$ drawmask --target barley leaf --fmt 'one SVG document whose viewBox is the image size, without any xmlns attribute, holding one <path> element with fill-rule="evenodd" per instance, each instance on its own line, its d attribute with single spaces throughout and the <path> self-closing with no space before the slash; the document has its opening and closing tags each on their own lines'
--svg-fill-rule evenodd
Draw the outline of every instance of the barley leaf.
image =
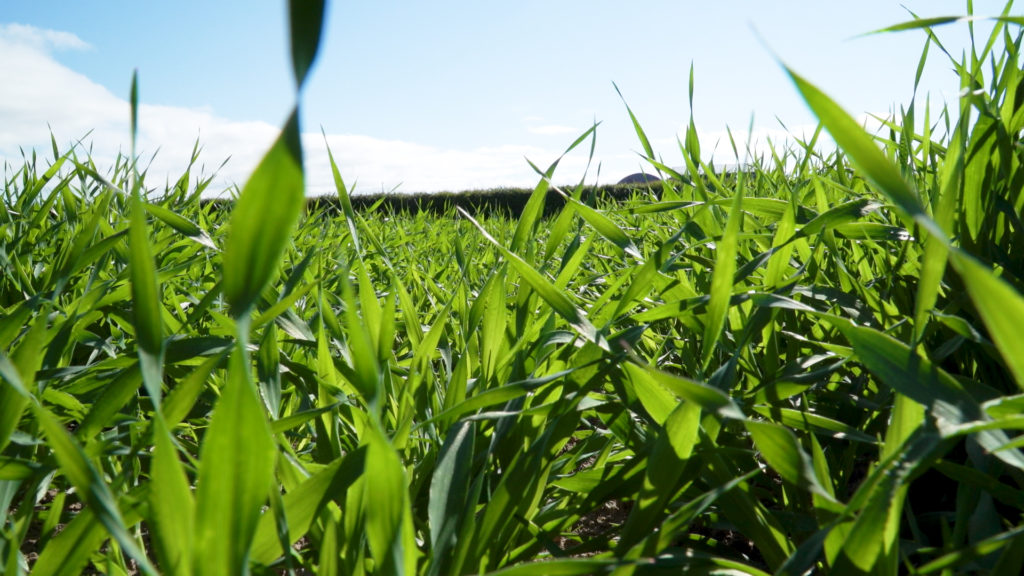
<svg viewBox="0 0 1024 576">
<path fill-rule="evenodd" d="M 743 191 L 739 188 L 735 194 L 725 231 L 717 245 L 715 264 L 711 279 L 710 300 L 705 320 L 705 329 L 702 345 L 701 366 L 703 370 L 707 369 L 724 328 L 732 294 L 736 264 L 738 237 L 743 217 L 742 209 Z"/>
<path fill-rule="evenodd" d="M 100 473 L 92 464 L 83 448 L 68 432 L 52 413 L 41 405 L 33 402 L 31 405 L 36 419 L 47 438 L 49 448 L 53 451 L 61 471 L 74 486 L 83 499 L 93 510 L 102 525 L 124 551 L 138 564 L 139 570 L 145 574 L 156 575 L 157 571 L 131 535 L 114 495 Z"/>
<path fill-rule="evenodd" d="M 137 192 L 133 194 L 131 223 L 129 237 L 131 286 L 139 361 L 142 370 L 143 384 L 156 406 L 160 406 L 162 393 L 163 351 L 163 327 L 160 291 L 145 222 L 142 203 Z"/>
<path fill-rule="evenodd" d="M 223 294 L 236 318 L 247 314 L 260 297 L 267 284 L 276 276 L 278 264 L 290 240 L 291 231 L 303 208 L 304 192 L 301 146 L 299 136 L 298 109 L 295 108 L 278 138 L 249 179 L 235 205 L 231 219 L 231 228 L 223 254 Z"/>
<path fill-rule="evenodd" d="M 293 70 L 297 89 L 301 89 L 316 58 L 319 47 L 325 13 L 325 0 L 289 0 L 291 50 Z"/>
<path fill-rule="evenodd" d="M 1024 342 L 1021 338 L 1021 328 L 1024 324 L 1024 297 L 1011 286 L 994 274 L 991 269 L 981 264 L 972 257 L 958 250 L 953 250 L 950 255 L 953 264 L 959 273 L 990 334 L 991 339 L 999 350 L 1018 386 L 1024 390 Z"/>
<path fill-rule="evenodd" d="M 373 558 L 383 572 L 398 575 L 415 573 L 416 546 L 407 533 L 411 529 L 404 471 L 397 453 L 390 443 L 375 427 L 371 425 L 367 444 L 363 509 L 366 520 L 366 535 Z"/>
<path fill-rule="evenodd" d="M 836 142 L 864 174 L 871 181 L 907 216 L 925 228 L 932 234 L 940 238 L 946 238 L 945 234 L 938 226 L 924 211 L 914 187 L 904 179 L 897 168 L 890 162 L 866 133 L 861 126 L 830 98 L 820 90 L 791 69 L 786 66 L 786 70 L 809 106 L 832 135 Z"/>
<path fill-rule="evenodd" d="M 196 496 L 196 527 L 193 571 L 197 573 L 239 574 L 247 571 L 249 552 L 262 507 L 266 502 L 273 478 L 276 449 L 265 414 L 249 372 L 250 368 L 242 349 L 238 346 L 231 356 L 227 383 L 215 407 L 211 423 L 202 445 Z"/>
<path fill-rule="evenodd" d="M 603 337 L 591 323 L 583 311 L 576 306 L 563 291 L 559 290 L 538 272 L 518 256 L 501 245 L 471 216 L 460 208 L 460 213 L 474 225 L 488 241 L 496 247 L 530 286 L 534 290 L 560 315 L 567 321 L 587 340 L 607 350 L 608 344 Z"/>
<path fill-rule="evenodd" d="M 811 460 L 793 433 L 784 427 L 769 421 L 747 420 L 744 424 L 756 446 L 770 466 L 776 470 L 786 481 L 797 487 L 803 488 L 831 502 L 835 502 L 833 496 L 822 486 L 814 472 Z"/>
<path fill-rule="evenodd" d="M 162 417 L 154 419 L 154 449 L 151 488 L 149 500 L 153 518 L 152 535 L 163 574 L 187 575 L 192 573 L 192 553 L 195 522 L 194 504 L 188 480 L 178 456 L 171 432 Z"/>
<path fill-rule="evenodd" d="M 362 476 L 365 464 L 366 448 L 362 447 L 337 459 L 284 495 L 283 501 L 289 536 L 292 544 L 308 533 L 316 518 L 333 499 L 344 501 L 344 495 L 355 482 Z M 278 538 L 274 515 L 265 514 L 260 517 L 252 552 L 252 561 L 262 564 L 270 564 L 283 553 Z"/>
</svg>

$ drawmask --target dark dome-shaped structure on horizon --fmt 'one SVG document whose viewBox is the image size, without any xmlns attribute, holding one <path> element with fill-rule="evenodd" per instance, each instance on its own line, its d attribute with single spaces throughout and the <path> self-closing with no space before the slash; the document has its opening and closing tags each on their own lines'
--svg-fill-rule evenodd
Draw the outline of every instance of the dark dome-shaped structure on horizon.
<svg viewBox="0 0 1024 576">
<path fill-rule="evenodd" d="M 639 184 L 645 184 L 649 183 L 660 182 L 660 178 L 653 175 L 642 172 L 638 172 L 625 177 L 617 182 L 618 185 Z"/>
</svg>

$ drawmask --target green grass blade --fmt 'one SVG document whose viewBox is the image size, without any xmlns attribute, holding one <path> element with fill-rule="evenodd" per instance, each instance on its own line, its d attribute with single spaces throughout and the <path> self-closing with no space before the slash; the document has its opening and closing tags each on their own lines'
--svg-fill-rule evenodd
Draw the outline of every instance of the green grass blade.
<svg viewBox="0 0 1024 576">
<path fill-rule="evenodd" d="M 460 213 L 474 225 L 488 241 L 496 247 L 530 286 L 535 291 L 584 338 L 608 351 L 610 347 L 604 338 L 591 323 L 583 311 L 576 306 L 563 291 L 559 290 L 521 258 L 504 247 L 495 239 L 471 216 L 460 208 Z"/>
<path fill-rule="evenodd" d="M 1021 337 L 1021 328 L 1024 324 L 1024 297 L 1011 286 L 994 274 L 991 269 L 981 264 L 972 257 L 958 250 L 953 250 L 950 256 L 986 326 L 993 342 L 999 350 L 1018 386 L 1024 390 L 1024 341 Z"/>
<path fill-rule="evenodd" d="M 246 183 L 233 209 L 230 233 L 225 246 L 223 260 L 223 294 L 235 318 L 247 314 L 260 297 L 265 287 L 276 275 L 279 262 L 289 242 L 292 230 L 301 213 L 304 203 L 304 182 L 297 107 L 292 113 L 281 134 Z"/>
<path fill-rule="evenodd" d="M 956 434 L 961 427 L 977 422 L 984 422 L 990 420 L 978 403 L 952 376 L 901 342 L 868 327 L 857 326 L 848 320 L 830 317 L 829 321 L 851 342 L 857 357 L 880 380 L 898 392 L 929 408 L 939 427 L 946 434 Z M 994 451 L 1009 440 L 1002 430 L 981 430 L 974 436 L 982 447 L 994 452 L 994 456 L 1019 469 L 1024 470 L 1024 455 L 1015 450 Z"/>
<path fill-rule="evenodd" d="M 922 427 L 913 433 L 911 437 L 895 452 L 893 457 L 882 462 L 863 483 L 849 503 L 848 509 L 859 505 L 860 500 L 866 499 L 843 542 L 842 547 L 833 568 L 835 573 L 850 573 L 895 574 L 899 558 L 897 553 L 903 504 L 911 475 L 940 447 L 940 437 L 933 430 Z"/>
<path fill-rule="evenodd" d="M 404 469 L 397 453 L 386 438 L 372 425 L 367 444 L 363 509 L 366 518 L 365 531 L 370 550 L 378 568 L 383 573 L 400 575 L 405 574 L 415 574 L 417 548 L 411 536 L 411 522 Z"/>
<path fill-rule="evenodd" d="M 710 300 L 705 320 L 705 330 L 702 345 L 701 364 L 702 370 L 707 370 L 725 325 L 732 294 L 736 264 L 738 238 L 743 218 L 742 206 L 743 192 L 742 188 L 738 188 L 735 193 L 724 233 L 717 244 L 715 265 L 711 279 Z"/>
<path fill-rule="evenodd" d="M 938 238 L 947 239 L 946 235 L 926 213 L 913 186 L 904 179 L 897 168 L 890 162 L 856 121 L 823 92 L 789 68 L 785 67 L 788 73 L 804 99 L 838 144 L 864 174 L 870 180 L 890 199 L 905 216 L 912 219 Z"/>
<path fill-rule="evenodd" d="M 536 235 L 536 229 L 544 210 L 552 178 L 557 167 L 562 158 L 584 141 L 596 131 L 597 125 L 595 124 L 580 136 L 550 165 L 546 171 L 542 171 L 530 161 L 529 164 L 542 178 L 532 193 L 521 213 L 515 230 L 510 248 L 511 251 L 529 258 L 529 254 L 524 254 L 530 239 Z"/>
<path fill-rule="evenodd" d="M 258 383 L 262 398 L 267 407 L 271 420 L 278 418 L 281 412 L 281 381 L 280 352 L 276 324 L 270 323 L 264 331 L 264 335 L 261 339 L 256 357 L 256 363 Z"/>
<path fill-rule="evenodd" d="M 642 366 L 632 363 L 626 363 L 625 368 L 630 377 L 642 381 L 647 381 L 666 388 L 677 396 L 698 405 L 704 410 L 715 413 L 724 418 L 740 420 L 746 420 L 745 416 L 736 403 L 726 394 L 716 388 L 676 375 L 667 373 L 648 366 Z"/>
<path fill-rule="evenodd" d="M 136 159 L 136 150 L 138 127 L 139 94 L 138 85 L 138 71 L 136 68 L 133 72 L 129 98 L 130 108 L 130 127 L 131 149 L 130 161 L 133 167 L 132 170 L 135 170 L 134 166 Z M 135 179 L 133 174 L 133 180 Z"/>
<path fill-rule="evenodd" d="M 75 487 L 83 500 L 93 509 L 99 520 L 107 531 L 124 551 L 137 563 L 140 571 L 145 574 L 156 575 L 157 571 L 144 552 L 137 544 L 129 532 L 114 495 L 98 470 L 93 466 L 83 448 L 67 431 L 51 412 L 41 405 L 32 403 L 33 411 L 37 421 L 47 438 L 47 444 L 56 458 L 61 471 Z"/>
<path fill-rule="evenodd" d="M 62 532 L 49 541 L 32 567 L 32 574 L 42 576 L 76 576 L 83 574 L 90 557 L 109 537 L 103 525 L 90 509 L 86 508 L 77 516 L 65 525 Z"/>
<path fill-rule="evenodd" d="M 735 488 L 719 494 L 717 504 L 726 518 L 757 547 L 770 567 L 780 567 L 795 550 L 795 545 L 786 535 L 778 520 L 754 494 L 750 486 L 744 482 Z M 702 471 L 702 480 L 712 487 L 726 486 L 742 473 L 720 450 L 703 450 L 701 458 L 703 466 Z"/>
<path fill-rule="evenodd" d="M 830 209 L 817 216 L 800 228 L 797 237 L 808 237 L 836 227 L 856 221 L 879 207 L 877 202 L 862 198 L 845 203 Z"/>
<path fill-rule="evenodd" d="M 292 64 L 297 90 L 302 88 L 311 67 L 316 59 L 321 37 L 325 12 L 325 0 L 290 0 L 289 5 Z"/>
<path fill-rule="evenodd" d="M 143 384 L 156 406 L 160 407 L 162 391 L 163 355 L 163 326 L 161 297 L 151 248 L 146 227 L 143 204 L 136 190 L 132 198 L 131 223 L 129 232 L 131 289 L 139 360 L 142 370 Z"/>
<path fill-rule="evenodd" d="M 171 433 L 161 417 L 154 419 L 154 447 L 152 475 L 149 503 L 153 520 L 151 535 L 163 574 L 184 575 L 192 574 L 192 555 L 195 520 L 194 504 L 187 476 L 179 459 Z"/>
<path fill-rule="evenodd" d="M 1016 541 L 1024 534 L 1024 527 L 1019 527 L 1003 532 L 962 549 L 946 554 L 939 558 L 920 567 L 918 574 L 930 574 L 942 571 L 947 571 L 953 568 L 961 568 L 968 564 L 993 553 L 1002 550 Z"/>
<path fill-rule="evenodd" d="M 370 323 L 360 316 L 358 300 L 346 273 L 342 275 L 343 297 L 346 304 L 345 311 L 345 320 L 348 331 L 348 344 L 351 355 L 352 367 L 355 377 L 353 382 L 375 415 L 379 415 L 383 408 L 382 389 L 382 372 L 373 338 L 370 332 Z M 365 281 L 360 283 L 360 291 L 369 289 Z M 363 314 L 368 314 L 364 309 Z"/>
<path fill-rule="evenodd" d="M 427 574 L 436 575 L 449 573 L 452 558 L 451 553 L 456 544 L 466 513 L 475 506 L 470 500 L 472 458 L 474 451 L 474 426 L 472 422 L 464 421 L 453 426 L 441 448 L 431 480 L 428 519 L 430 530 L 430 553 Z"/>
<path fill-rule="evenodd" d="M 141 183 L 137 172 L 135 152 L 137 132 L 138 100 L 138 76 L 135 70 L 132 79 L 130 98 L 131 114 L 131 220 L 129 232 L 129 266 L 132 299 L 134 306 L 133 312 L 138 354 L 144 386 L 156 408 L 159 412 L 162 398 L 163 356 L 163 332 L 161 294 L 147 230 L 141 193 Z"/>
<path fill-rule="evenodd" d="M 175 426 L 184 420 L 193 407 L 206 386 L 211 374 L 223 362 L 225 353 L 206 359 L 190 374 L 171 389 L 164 402 L 164 417 L 169 428 Z"/>
<path fill-rule="evenodd" d="M 1014 576 L 1024 571 L 1024 535 L 1017 534 L 1009 544 L 1007 544 L 1003 552 L 990 573 L 991 576 Z"/>
<path fill-rule="evenodd" d="M 938 17 L 920 18 L 886 27 L 867 34 L 875 34 L 891 32 L 897 32 L 921 29 L 928 29 L 939 26 L 956 23 L 965 23 L 990 20 L 1000 22 L 1010 23 L 1024 26 L 1024 17 L 1004 16 L 989 17 L 975 16 L 947 16 L 943 17 Z"/>
<path fill-rule="evenodd" d="M 657 529 L 666 512 L 669 503 L 679 489 L 683 473 L 697 443 L 701 408 L 697 403 L 686 402 L 677 404 L 665 420 L 664 427 L 660 430 L 649 455 L 649 464 L 646 468 L 643 486 L 628 518 L 622 529 L 617 549 L 625 551 Z"/>
<path fill-rule="evenodd" d="M 141 382 L 141 368 L 136 364 L 108 380 L 101 394 L 93 404 L 80 426 L 79 433 L 83 438 L 91 438 L 110 425 L 110 423 L 128 402 L 136 396 Z"/>
<path fill-rule="evenodd" d="M 811 460 L 792 432 L 784 427 L 769 421 L 761 421 L 747 420 L 744 424 L 756 446 L 770 466 L 776 470 L 785 480 L 794 486 L 807 490 L 831 502 L 835 502 L 832 494 L 823 487 L 814 472 Z"/>
<path fill-rule="evenodd" d="M 251 380 L 250 369 L 243 350 L 238 346 L 231 356 L 227 383 L 215 408 L 210 426 L 202 445 L 196 496 L 197 509 L 193 571 L 197 573 L 240 574 L 247 571 L 248 555 L 262 507 L 266 503 L 273 478 L 276 449 L 262 404 Z"/>
<path fill-rule="evenodd" d="M 572 202 L 579 214 L 602 236 L 613 243 L 620 251 L 640 260 L 642 256 L 630 237 L 613 221 L 609 217 L 578 201 L 573 199 Z"/>
<path fill-rule="evenodd" d="M 47 332 L 48 316 L 45 308 L 36 318 L 31 327 L 19 343 L 12 356 L 7 359 L 0 350 L 0 361 L 7 365 L 0 369 L 0 452 L 7 446 L 23 415 L 26 407 L 32 398 L 30 390 L 35 387 L 36 376 L 42 364 L 45 340 Z"/>
<path fill-rule="evenodd" d="M 484 378 L 491 380 L 495 377 L 500 366 L 499 360 L 508 351 L 509 345 L 506 338 L 506 330 L 508 321 L 506 295 L 506 266 L 500 266 L 485 284 L 478 297 L 484 304 L 483 315 L 480 332 L 481 366 Z"/>
<path fill-rule="evenodd" d="M 647 159 L 654 160 L 655 156 L 653 149 L 646 134 L 635 115 L 626 102 L 624 97 L 616 84 L 613 81 L 613 86 L 626 108 L 637 136 L 641 143 Z"/>
<path fill-rule="evenodd" d="M 521 564 L 486 573 L 487 576 L 582 576 L 606 573 L 610 573 L 613 568 L 621 563 L 615 560 L 591 558 L 579 558 L 577 559 L 560 559 Z"/>
<path fill-rule="evenodd" d="M 356 215 L 351 202 L 349 191 L 345 184 L 330 147 L 327 143 L 326 132 L 322 131 L 337 195 L 342 208 L 346 223 L 350 233 L 353 244 L 357 254 L 362 254 L 358 230 L 356 225 L 357 221 Z"/>
<path fill-rule="evenodd" d="M 283 498 L 284 507 L 290 539 L 292 544 L 308 533 L 317 517 L 333 499 L 344 503 L 344 496 L 353 484 L 362 477 L 365 465 L 366 447 L 361 447 L 332 462 L 326 467 L 287 492 Z M 278 537 L 275 518 L 268 513 L 260 517 L 252 551 L 252 561 L 266 566 L 282 555 L 282 549 Z"/>
<path fill-rule="evenodd" d="M 217 248 L 208 233 L 199 226 L 187 218 L 168 209 L 159 205 L 148 203 L 141 204 L 146 211 L 175 230 L 184 235 L 201 244 L 213 249 Z"/>
</svg>

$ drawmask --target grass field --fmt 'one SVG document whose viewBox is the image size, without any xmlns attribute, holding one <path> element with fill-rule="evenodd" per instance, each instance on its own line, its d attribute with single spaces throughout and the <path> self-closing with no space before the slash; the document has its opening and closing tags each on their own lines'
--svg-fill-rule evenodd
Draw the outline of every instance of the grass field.
<svg viewBox="0 0 1024 576">
<path fill-rule="evenodd" d="M 0 563 L 1 574 L 562 574 L 1020 574 L 1024 569 L 1024 417 L 1024 141 L 1024 88 L 1020 26 L 1008 3 L 990 38 L 972 39 L 973 54 L 946 57 L 965 88 L 957 108 L 932 117 L 925 102 L 908 103 L 879 136 L 870 136 L 811 82 L 786 70 L 840 150 L 822 153 L 816 138 L 759 160 L 752 172 L 692 179 L 661 164 L 634 117 L 640 144 L 667 180 L 614 203 L 564 188 L 565 207 L 544 216 L 551 166 L 517 217 L 355 209 L 336 167 L 337 210 L 322 203 L 306 210 L 296 114 L 229 210 L 199 202 L 206 186 L 186 170 L 174 185 L 152 189 L 130 156 L 100 168 L 78 150 L 53 147 L 52 158 L 27 157 L 5 180 L 0 215 Z M 298 90 L 317 51 L 316 34 L 296 34 L 293 47 Z M 322 5 L 294 2 L 293 30 L 319 30 Z M 693 129 L 678 152 L 691 175 L 705 170 Z M 953 24 L 968 33 L 967 24 L 923 19 L 893 30 Z M 934 36 L 921 61 L 944 51 Z M 592 130 L 571 145 L 587 147 Z"/>
</svg>

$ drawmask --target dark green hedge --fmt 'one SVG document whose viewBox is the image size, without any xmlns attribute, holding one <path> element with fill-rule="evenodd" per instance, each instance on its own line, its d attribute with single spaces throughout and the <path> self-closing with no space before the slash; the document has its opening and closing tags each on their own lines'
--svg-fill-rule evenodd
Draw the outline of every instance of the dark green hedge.
<svg viewBox="0 0 1024 576">
<path fill-rule="evenodd" d="M 477 190 L 454 193 L 450 192 L 405 194 L 397 193 L 357 194 L 351 196 L 352 207 L 357 211 L 366 213 L 374 209 L 393 214 L 417 214 L 423 212 L 438 215 L 449 214 L 456 206 L 473 215 L 518 217 L 532 194 L 533 189 L 515 188 L 496 188 L 487 190 Z M 584 186 L 580 199 L 589 204 L 613 201 L 624 201 L 638 194 L 660 195 L 662 184 L 656 182 L 649 185 L 622 185 Z M 307 211 L 342 212 L 337 196 L 326 196 L 310 197 L 307 201 Z M 547 190 L 544 214 L 548 216 L 558 212 L 566 203 L 565 197 L 553 190 Z M 204 201 L 219 208 L 230 209 L 232 201 L 224 199 L 212 199 Z M 566 193 L 572 194 L 575 189 L 563 188 Z"/>
</svg>

